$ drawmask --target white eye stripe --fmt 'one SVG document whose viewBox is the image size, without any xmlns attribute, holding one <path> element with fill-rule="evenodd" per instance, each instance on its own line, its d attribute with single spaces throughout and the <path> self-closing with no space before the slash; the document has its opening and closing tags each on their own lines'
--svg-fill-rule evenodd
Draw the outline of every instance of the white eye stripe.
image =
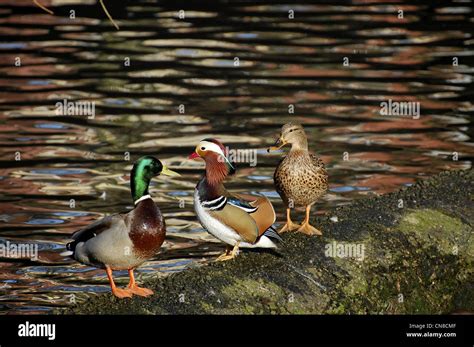
<svg viewBox="0 0 474 347">
<path fill-rule="evenodd" d="M 225 155 L 220 147 L 216 144 L 211 142 L 205 141 L 201 141 L 199 145 L 199 148 L 203 148 L 204 147 L 206 151 L 211 151 L 215 153 L 219 154 L 225 157 Z"/>
</svg>

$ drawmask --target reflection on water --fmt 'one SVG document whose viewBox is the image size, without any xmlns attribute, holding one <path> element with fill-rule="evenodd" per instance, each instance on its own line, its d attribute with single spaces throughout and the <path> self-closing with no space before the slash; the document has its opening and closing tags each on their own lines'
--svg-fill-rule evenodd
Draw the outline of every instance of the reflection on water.
<svg viewBox="0 0 474 347">
<path fill-rule="evenodd" d="M 305 124 L 312 149 L 321 155 L 329 168 L 331 191 L 319 205 L 318 213 L 360 197 L 389 192 L 441 170 L 470 167 L 474 151 L 471 138 L 473 106 L 469 98 L 473 69 L 473 40 L 469 31 L 470 1 L 445 1 L 438 4 L 370 0 L 338 1 L 322 4 L 289 4 L 272 1 L 216 1 L 211 7 L 200 2 L 139 0 L 110 2 L 109 9 L 123 30 L 115 31 L 95 1 L 42 1 L 57 14 L 50 17 L 27 0 L 4 0 L 0 6 L 0 190 L 0 241 L 38 245 L 39 253 L 37 260 L 0 258 L 0 311 L 28 314 L 45 312 L 108 289 L 104 272 L 60 257 L 69 234 L 106 214 L 132 208 L 128 185 L 131 162 L 124 160 L 127 151 L 133 160 L 144 154 L 154 154 L 184 175 L 177 179 L 155 179 L 151 191 L 167 218 L 168 236 L 161 253 L 141 268 L 138 276 L 161 276 L 209 261 L 222 249 L 197 223 L 192 210 L 192 192 L 201 170 L 200 164 L 187 162 L 186 157 L 202 137 L 218 137 L 229 147 L 258 149 L 258 166 L 242 166 L 228 185 L 232 190 L 265 194 L 274 201 L 281 221 L 283 208 L 272 184 L 272 175 L 280 153 L 267 154 L 264 149 L 275 140 L 279 127 L 290 119 Z M 420 103 L 421 117 L 380 116 L 380 103 L 390 100 Z M 55 103 L 62 100 L 95 102 L 95 117 L 55 115 Z M 69 19 L 70 9 L 76 9 L 76 19 Z M 179 19 L 177 13 L 184 8 L 185 19 Z M 127 283 L 124 271 L 118 283 Z M 288 19 L 289 10 L 294 10 L 294 19 Z M 294 114 L 289 114 L 289 105 L 294 105 Z M 14 66 L 19 57 L 22 66 Z"/>
</svg>

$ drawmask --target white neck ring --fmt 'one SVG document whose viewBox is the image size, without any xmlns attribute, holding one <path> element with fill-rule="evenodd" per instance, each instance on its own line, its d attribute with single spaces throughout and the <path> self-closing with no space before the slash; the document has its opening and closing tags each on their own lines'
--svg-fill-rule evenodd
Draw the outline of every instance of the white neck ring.
<svg viewBox="0 0 474 347">
<path fill-rule="evenodd" d="M 134 205 L 136 205 L 140 202 L 147 199 L 151 199 L 151 197 L 148 193 L 147 195 L 145 195 L 138 199 L 134 202 Z"/>
</svg>

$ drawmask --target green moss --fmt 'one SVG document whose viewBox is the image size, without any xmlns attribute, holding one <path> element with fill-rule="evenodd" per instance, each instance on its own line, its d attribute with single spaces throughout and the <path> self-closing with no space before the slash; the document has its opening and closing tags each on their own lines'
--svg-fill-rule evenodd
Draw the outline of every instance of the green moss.
<svg viewBox="0 0 474 347">
<path fill-rule="evenodd" d="M 474 239 L 472 236 L 472 228 L 464 223 L 458 218 L 451 217 L 438 210 L 430 209 L 414 210 L 404 216 L 399 226 L 399 231 L 411 233 L 411 239 L 415 238 L 424 247 L 434 246 L 443 254 L 450 254 L 470 257 L 474 257 Z"/>
<path fill-rule="evenodd" d="M 257 312 L 264 309 L 258 307 L 261 305 L 255 305 L 255 302 L 265 306 L 265 310 L 269 310 L 266 313 L 277 313 L 279 311 L 279 307 L 286 301 L 285 294 L 281 288 L 275 284 L 267 281 L 250 279 L 237 279 L 231 284 L 223 288 L 221 292 L 226 302 L 238 303 L 237 305 L 233 305 L 237 311 L 243 310 L 243 312 L 235 312 L 238 313 L 264 313 L 265 312 Z"/>
<path fill-rule="evenodd" d="M 410 211 L 399 219 L 399 224 L 392 227 L 381 228 L 363 240 L 352 242 L 365 243 L 366 256 L 362 262 L 349 258 L 333 258 L 341 272 L 348 275 L 339 280 L 336 286 L 339 293 L 338 301 L 333 301 L 329 313 L 390 313 L 394 314 L 413 313 L 438 313 L 449 312 L 454 308 L 453 303 L 457 297 L 464 307 L 469 306 L 465 295 L 458 294 L 460 283 L 466 283 L 467 278 L 472 275 L 472 229 L 459 218 L 452 217 L 435 209 L 419 209 Z"/>
<path fill-rule="evenodd" d="M 341 303 L 339 303 L 339 304 L 332 308 L 328 309 L 327 313 L 330 314 L 342 314 L 346 313 L 346 307 Z"/>
</svg>

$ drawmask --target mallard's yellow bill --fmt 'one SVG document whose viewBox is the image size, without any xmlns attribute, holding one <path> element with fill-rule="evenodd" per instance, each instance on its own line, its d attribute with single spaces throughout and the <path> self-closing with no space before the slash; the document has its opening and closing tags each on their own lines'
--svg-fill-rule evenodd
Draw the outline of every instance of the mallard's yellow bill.
<svg viewBox="0 0 474 347">
<path fill-rule="evenodd" d="M 168 176 L 181 176 L 180 174 L 170 169 L 165 166 L 164 165 L 161 173 L 162 174 Z"/>
</svg>

